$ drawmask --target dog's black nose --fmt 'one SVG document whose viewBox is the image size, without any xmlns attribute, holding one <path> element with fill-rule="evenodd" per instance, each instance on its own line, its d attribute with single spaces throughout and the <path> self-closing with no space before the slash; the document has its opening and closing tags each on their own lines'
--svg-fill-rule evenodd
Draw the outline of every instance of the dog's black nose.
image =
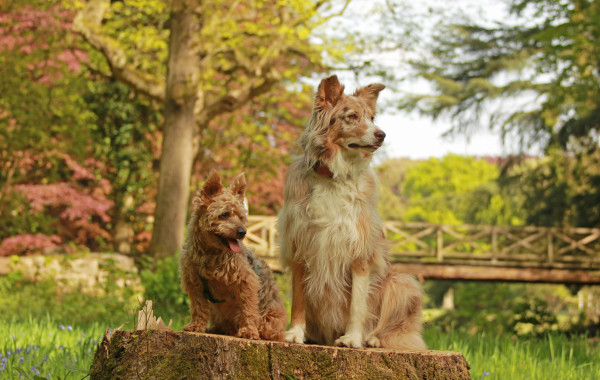
<svg viewBox="0 0 600 380">
<path fill-rule="evenodd" d="M 386 136 L 385 132 L 384 132 L 381 130 L 377 130 L 374 134 L 375 138 L 380 142 L 383 142 Z"/>
<path fill-rule="evenodd" d="M 240 227 L 236 230 L 236 235 L 238 239 L 240 239 L 244 238 L 246 234 L 246 230 L 244 228 Z"/>
</svg>

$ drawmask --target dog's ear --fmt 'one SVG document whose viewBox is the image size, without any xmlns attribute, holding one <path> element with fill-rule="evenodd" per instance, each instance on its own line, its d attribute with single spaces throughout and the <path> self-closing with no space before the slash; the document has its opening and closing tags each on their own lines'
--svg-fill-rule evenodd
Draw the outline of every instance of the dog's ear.
<svg viewBox="0 0 600 380">
<path fill-rule="evenodd" d="M 354 92 L 353 96 L 362 98 L 366 100 L 369 107 L 374 111 L 376 110 L 376 102 L 378 98 L 379 92 L 385 88 L 385 85 L 378 83 L 374 83 L 358 89 Z"/>
<path fill-rule="evenodd" d="M 318 110 L 328 110 L 332 109 L 343 95 L 344 87 L 345 86 L 341 85 L 336 75 L 334 75 L 329 77 L 322 80 L 319 85 L 316 96 L 315 103 L 315 108 Z"/>
<path fill-rule="evenodd" d="M 199 195 L 201 199 L 205 200 L 209 199 L 221 191 L 223 187 L 221 181 L 219 174 L 214 170 L 212 170 L 210 175 L 208 179 L 202 188 Z"/>
<path fill-rule="evenodd" d="M 242 172 L 233 179 L 232 184 L 230 190 L 231 192 L 243 201 L 244 195 L 247 187 L 247 183 L 245 177 L 245 173 Z"/>
</svg>

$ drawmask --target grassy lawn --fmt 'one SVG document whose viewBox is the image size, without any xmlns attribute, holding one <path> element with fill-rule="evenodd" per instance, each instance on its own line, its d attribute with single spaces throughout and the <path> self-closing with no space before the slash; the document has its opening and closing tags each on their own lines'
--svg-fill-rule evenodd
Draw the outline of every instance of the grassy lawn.
<svg viewBox="0 0 600 380">
<path fill-rule="evenodd" d="M 472 379 L 600 379 L 600 347 L 585 338 L 574 338 L 568 339 L 562 334 L 553 334 L 544 338 L 519 340 L 508 335 L 490 336 L 485 334 L 471 335 L 460 333 L 442 333 L 434 327 L 428 327 L 425 332 L 426 341 L 431 349 L 457 351 L 463 353 L 471 367 Z M 106 326 L 95 323 L 85 327 L 65 325 L 48 317 L 42 319 L 13 322 L 0 321 L 0 379 L 81 379 L 86 378 L 98 341 L 100 341 Z"/>
<path fill-rule="evenodd" d="M 489 335 L 484 333 L 473 335 L 462 333 L 443 333 L 433 327 L 428 327 L 425 331 L 425 339 L 431 349 L 457 351 L 463 354 L 471 367 L 470 373 L 473 379 L 544 379 L 600 379 L 600 348 L 597 340 L 592 340 L 582 337 L 575 337 L 567 338 L 564 334 L 554 333 L 541 338 L 518 339 L 509 335 Z"/>
</svg>

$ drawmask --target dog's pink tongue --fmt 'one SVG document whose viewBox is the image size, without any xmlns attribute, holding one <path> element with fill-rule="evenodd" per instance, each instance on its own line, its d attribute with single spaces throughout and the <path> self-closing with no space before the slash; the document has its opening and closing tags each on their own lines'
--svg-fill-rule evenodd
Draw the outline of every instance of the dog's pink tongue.
<svg viewBox="0 0 600 380">
<path fill-rule="evenodd" d="M 228 241 L 230 249 L 235 253 L 238 253 L 242 251 L 242 248 L 238 240 L 229 239 Z"/>
</svg>

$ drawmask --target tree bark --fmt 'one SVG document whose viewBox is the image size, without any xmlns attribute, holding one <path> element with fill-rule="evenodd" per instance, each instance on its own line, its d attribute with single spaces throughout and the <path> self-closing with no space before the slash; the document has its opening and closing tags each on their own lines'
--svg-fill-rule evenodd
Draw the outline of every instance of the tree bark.
<svg viewBox="0 0 600 380">
<path fill-rule="evenodd" d="M 128 331 L 117 330 L 111 333 L 108 329 L 103 341 L 98 345 L 90 371 L 90 379 L 299 379 L 437 379 L 470 379 L 469 366 L 462 354 L 448 351 L 402 351 L 387 349 L 355 349 L 241 339 L 233 337 L 166 330 Z"/>
<path fill-rule="evenodd" d="M 197 99 L 200 59 L 198 52 L 197 37 L 202 26 L 201 0 L 173 0 L 172 5 L 170 23 L 170 37 L 165 102 L 165 122 L 163 130 L 162 154 L 160 162 L 158 189 L 152 240 L 150 250 L 153 257 L 162 258 L 173 254 L 181 248 L 183 242 L 192 163 L 194 158 L 193 147 L 193 140 L 195 124 L 194 107 Z"/>
</svg>

